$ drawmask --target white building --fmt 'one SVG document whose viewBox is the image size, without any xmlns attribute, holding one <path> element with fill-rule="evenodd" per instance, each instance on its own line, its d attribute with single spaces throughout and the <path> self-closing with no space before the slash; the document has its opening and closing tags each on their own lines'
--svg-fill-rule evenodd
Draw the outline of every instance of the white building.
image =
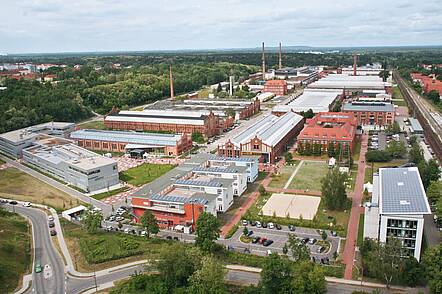
<svg viewBox="0 0 442 294">
<path fill-rule="evenodd" d="M 246 167 L 247 178 L 247 182 L 253 182 L 257 179 L 258 175 L 258 157 L 224 157 L 212 156 L 206 161 L 213 167 L 227 167 L 231 166 L 242 167 Z"/>
<path fill-rule="evenodd" d="M 306 89 L 305 90 L 302 95 L 301 95 L 286 105 L 276 105 L 272 110 L 273 113 L 285 113 L 291 111 L 297 112 L 298 113 L 303 111 L 305 112 L 312 108 L 313 113 L 324 112 L 328 112 L 335 101 L 343 91 L 322 89 L 320 90 L 312 89 L 314 90 Z"/>
<path fill-rule="evenodd" d="M 238 166 L 224 167 L 218 167 L 202 166 L 200 167 L 196 167 L 193 171 L 195 174 L 209 176 L 216 178 L 230 179 L 233 180 L 233 196 L 240 196 L 246 191 L 247 187 L 247 168 Z"/>
<path fill-rule="evenodd" d="M 371 238 L 379 240 L 381 242 L 387 242 L 387 237 L 393 236 L 399 239 L 404 247 L 409 250 L 410 256 L 414 256 L 418 261 L 420 257 L 424 225 L 424 215 L 431 214 L 430 208 L 420 176 L 417 166 L 407 168 L 383 168 L 379 169 L 379 174 L 375 174 L 373 178 L 373 186 L 372 201 L 365 204 L 364 238 Z"/>
</svg>

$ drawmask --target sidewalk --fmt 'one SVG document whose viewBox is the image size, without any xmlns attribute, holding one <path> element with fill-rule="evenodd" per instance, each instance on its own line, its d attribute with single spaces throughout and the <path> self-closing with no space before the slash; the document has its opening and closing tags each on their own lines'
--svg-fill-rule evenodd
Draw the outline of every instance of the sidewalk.
<svg viewBox="0 0 442 294">
<path fill-rule="evenodd" d="M 360 155 L 358 163 L 358 172 L 355 186 L 354 193 L 350 194 L 352 198 L 352 206 L 348 225 L 346 241 L 343 254 L 343 262 L 346 266 L 344 274 L 344 278 L 348 280 L 352 280 L 352 274 L 355 255 L 356 243 L 358 232 L 360 214 L 364 212 L 360 207 L 363 196 L 363 189 L 365 173 L 365 155 L 367 150 L 368 142 L 368 134 L 363 134 L 361 142 L 361 148 Z"/>
</svg>

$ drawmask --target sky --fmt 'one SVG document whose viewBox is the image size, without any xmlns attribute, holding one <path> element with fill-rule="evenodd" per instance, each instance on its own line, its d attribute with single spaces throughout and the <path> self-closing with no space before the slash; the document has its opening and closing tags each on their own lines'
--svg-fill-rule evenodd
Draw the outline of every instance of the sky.
<svg viewBox="0 0 442 294">
<path fill-rule="evenodd" d="M 263 41 L 269 46 L 277 46 L 280 41 L 282 45 L 328 47 L 379 46 L 442 45 L 442 0 L 310 0 L 306 1 L 290 0 L 141 0 L 0 0 L 0 8 L 2 21 L 0 25 L 0 53 L 41 53 L 64 52 L 115 51 L 203 49 L 259 47 Z"/>
</svg>

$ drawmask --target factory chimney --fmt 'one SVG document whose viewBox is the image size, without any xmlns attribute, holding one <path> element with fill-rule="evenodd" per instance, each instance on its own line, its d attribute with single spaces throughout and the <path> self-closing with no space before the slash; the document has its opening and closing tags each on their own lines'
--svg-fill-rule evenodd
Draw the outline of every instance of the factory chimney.
<svg viewBox="0 0 442 294">
<path fill-rule="evenodd" d="M 282 67 L 282 50 L 281 41 L 279 44 L 279 69 L 283 68 Z"/>
<path fill-rule="evenodd" d="M 355 77 L 357 74 L 357 55 L 358 54 L 354 53 L 353 58 L 353 73 Z"/>
<path fill-rule="evenodd" d="M 265 46 L 263 41 L 262 44 L 262 79 L 265 80 Z"/>
<path fill-rule="evenodd" d="M 172 71 L 172 67 L 170 64 L 170 74 L 169 72 L 170 78 L 169 76 L 170 80 L 170 96 L 173 100 L 174 96 L 173 80 Z"/>
</svg>

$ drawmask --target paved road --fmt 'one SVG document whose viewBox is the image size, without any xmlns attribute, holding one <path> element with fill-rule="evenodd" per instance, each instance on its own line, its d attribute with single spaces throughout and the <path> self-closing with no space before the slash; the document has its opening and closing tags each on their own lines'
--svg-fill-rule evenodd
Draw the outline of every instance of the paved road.
<svg viewBox="0 0 442 294">
<path fill-rule="evenodd" d="M 18 213 L 28 218 L 32 224 L 33 231 L 34 257 L 35 263 L 40 263 L 43 268 L 48 267 L 40 273 L 35 273 L 33 268 L 32 281 L 33 279 L 32 288 L 26 293 L 37 293 L 54 294 L 65 293 L 65 276 L 63 260 L 53 245 L 47 223 L 47 217 L 45 213 L 38 209 L 32 208 L 25 208 L 18 205 L 12 208 L 12 205 L 6 204 L 5 207 L 10 211 L 14 210 Z"/>
<path fill-rule="evenodd" d="M 0 154 L 0 158 L 14 167 L 42 181 L 49 185 L 50 185 L 66 193 L 69 195 L 86 203 L 88 203 L 100 208 L 105 216 L 110 215 L 112 211 L 112 206 L 97 200 L 91 197 L 86 196 L 78 191 L 67 186 L 34 170 L 28 167 L 23 165 L 17 161 L 11 159 L 1 155 Z"/>
</svg>

